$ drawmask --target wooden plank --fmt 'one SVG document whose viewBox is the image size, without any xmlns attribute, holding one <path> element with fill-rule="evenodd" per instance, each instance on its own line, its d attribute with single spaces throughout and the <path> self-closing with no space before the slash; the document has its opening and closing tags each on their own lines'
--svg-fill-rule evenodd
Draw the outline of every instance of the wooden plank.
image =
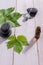
<svg viewBox="0 0 43 65">
<path fill-rule="evenodd" d="M 35 43 L 34 46 L 27 51 L 27 53 L 16 54 L 18 53 L 14 52 L 14 65 L 32 65 L 30 64 L 34 65 L 38 65 L 37 54 L 37 48 Z M 34 19 L 28 20 L 28 21 L 24 23 L 22 22 L 22 18 L 21 18 L 17 21 L 20 22 L 22 26 L 17 28 L 16 29 L 16 35 L 23 34 L 27 37 L 28 41 L 29 41 L 33 38 L 35 30 L 35 24 Z M 33 0 L 24 0 L 26 1 L 22 0 L 17 0 L 17 11 L 23 14 L 24 13 L 26 13 L 26 9 L 32 7 L 33 7 Z"/>
<path fill-rule="evenodd" d="M 5 40 L 4 42 L 3 39 L 0 38 L 0 65 L 12 65 L 13 54 L 13 50 L 11 49 L 8 50 L 6 44 Z M 15 7 L 16 4 L 16 0 L 3 0 L 5 1 L 1 0 L 0 1 L 0 9 L 12 7 Z M 3 43 L 2 44 L 2 42 L 3 42 Z"/>
<path fill-rule="evenodd" d="M 5 1 L 1 0 L 0 1 L 0 9 L 4 8 L 13 7 L 15 6 L 15 0 L 3 0 Z"/>
<path fill-rule="evenodd" d="M 36 26 L 40 26 L 41 28 L 41 35 L 39 41 L 37 42 L 38 44 L 38 54 L 39 58 L 38 56 L 39 60 L 38 58 L 39 64 L 39 65 L 43 65 L 43 0 L 34 0 L 34 8 L 35 6 L 38 10 L 38 13 L 36 19 L 35 17 L 36 25 Z"/>
</svg>

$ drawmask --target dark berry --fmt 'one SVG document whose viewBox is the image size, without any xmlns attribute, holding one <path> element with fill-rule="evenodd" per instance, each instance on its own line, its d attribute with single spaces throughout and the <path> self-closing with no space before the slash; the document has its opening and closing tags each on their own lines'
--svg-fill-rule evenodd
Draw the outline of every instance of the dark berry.
<svg viewBox="0 0 43 65">
<path fill-rule="evenodd" d="M 6 23 L 2 25 L 0 29 L 0 36 L 4 37 L 5 38 L 9 36 L 10 36 L 11 32 L 9 23 Z"/>
<path fill-rule="evenodd" d="M 10 28 L 10 27 L 9 23 L 6 23 L 2 25 L 1 29 L 3 32 L 7 32 Z"/>
<path fill-rule="evenodd" d="M 35 17 L 35 15 L 36 15 L 38 10 L 35 8 L 29 8 L 31 9 L 27 9 L 27 11 L 31 17 Z"/>
</svg>

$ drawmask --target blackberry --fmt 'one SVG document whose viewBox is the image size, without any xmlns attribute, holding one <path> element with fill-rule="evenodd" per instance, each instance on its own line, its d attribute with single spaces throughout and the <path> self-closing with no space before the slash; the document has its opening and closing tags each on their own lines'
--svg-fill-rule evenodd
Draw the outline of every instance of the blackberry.
<svg viewBox="0 0 43 65">
<path fill-rule="evenodd" d="M 36 14 L 38 10 L 35 8 L 28 8 L 27 11 L 31 17 L 35 17 Z"/>
<path fill-rule="evenodd" d="M 0 29 L 0 36 L 4 37 L 5 38 L 9 36 L 10 36 L 11 32 L 9 23 L 6 23 L 2 25 Z"/>
</svg>

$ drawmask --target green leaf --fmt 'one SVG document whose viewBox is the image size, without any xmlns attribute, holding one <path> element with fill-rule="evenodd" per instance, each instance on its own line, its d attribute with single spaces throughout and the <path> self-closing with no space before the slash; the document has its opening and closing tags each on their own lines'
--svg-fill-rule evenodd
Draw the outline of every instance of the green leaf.
<svg viewBox="0 0 43 65">
<path fill-rule="evenodd" d="M 13 47 L 15 43 L 14 44 L 14 39 L 12 42 L 12 40 L 8 42 L 7 43 L 7 48 L 9 49 Z"/>
<path fill-rule="evenodd" d="M 15 50 L 18 54 L 19 53 L 22 51 L 24 45 L 29 45 L 25 36 L 21 35 L 17 36 L 16 38 L 16 36 L 12 36 L 8 37 L 9 42 L 8 40 L 7 45 L 8 49 L 13 48 L 14 48 L 14 52 Z"/>
<path fill-rule="evenodd" d="M 22 26 L 18 23 L 17 19 L 18 19 L 23 15 L 17 12 L 13 13 L 10 13 L 14 11 L 14 8 L 12 6 L 11 8 L 5 9 L 1 9 L 0 12 L 0 25 L 1 25 L 5 22 L 9 20 L 11 25 L 12 26 L 16 26 L 14 27 Z"/>
<path fill-rule="evenodd" d="M 23 15 L 17 12 L 14 13 L 10 15 L 14 18 L 16 19 L 14 20 L 17 20 Z"/>
<path fill-rule="evenodd" d="M 14 23 L 8 20 L 8 22 L 12 28 L 13 27 L 16 25 Z"/>
<path fill-rule="evenodd" d="M 16 36 L 10 36 L 9 35 L 8 40 L 11 40 L 7 42 L 7 45 L 8 49 L 13 47 L 16 43 Z"/>
<path fill-rule="evenodd" d="M 16 38 L 16 36 L 9 36 L 8 39 L 11 40 L 15 40 Z"/>
<path fill-rule="evenodd" d="M 17 41 L 16 40 L 16 45 L 14 45 L 14 51 L 17 51 L 15 52 L 20 53 L 21 52 L 23 48 L 21 43 Z"/>
<path fill-rule="evenodd" d="M 15 27 L 17 27 L 21 26 L 15 19 Z"/>
<path fill-rule="evenodd" d="M 10 13 L 14 11 L 14 8 L 12 7 L 5 10 L 5 15 L 9 15 Z"/>
<path fill-rule="evenodd" d="M 6 21 L 5 17 L 4 16 L 0 16 L 0 25 L 4 24 Z"/>
<path fill-rule="evenodd" d="M 9 37 L 10 41 L 7 42 L 7 47 L 9 50 L 10 48 L 14 48 L 14 51 L 16 51 L 17 53 L 20 53 L 22 50 L 23 48 L 21 42 L 19 42 L 17 39 L 13 39 L 13 37 Z M 13 40 L 12 39 L 13 39 Z"/>
<path fill-rule="evenodd" d="M 1 9 L 0 12 L 0 16 L 5 14 L 5 9 Z"/>
<path fill-rule="evenodd" d="M 27 38 L 23 35 L 19 35 L 17 38 L 18 41 L 22 42 L 23 45 L 28 45 L 28 43 Z"/>
<path fill-rule="evenodd" d="M 17 27 L 21 25 L 16 21 L 18 20 L 14 20 L 16 19 L 10 15 L 9 16 L 8 14 L 7 19 L 14 23 L 15 27 Z"/>
</svg>

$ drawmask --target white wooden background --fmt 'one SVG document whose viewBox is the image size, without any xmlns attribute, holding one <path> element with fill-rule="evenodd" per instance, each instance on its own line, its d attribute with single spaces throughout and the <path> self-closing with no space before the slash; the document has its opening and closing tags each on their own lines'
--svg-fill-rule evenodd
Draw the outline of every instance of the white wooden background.
<svg viewBox="0 0 43 65">
<path fill-rule="evenodd" d="M 41 26 L 42 31 L 41 34 L 40 39 L 36 42 L 38 43 L 36 43 L 29 49 L 27 53 L 23 54 L 25 53 L 18 54 L 15 52 L 13 52 L 13 49 L 8 50 L 6 46 L 6 42 L 3 42 L 0 46 L 0 65 L 43 65 L 43 0 L 0 0 L 0 10 L 2 8 L 15 7 L 16 11 L 17 11 L 21 13 L 25 13 L 27 8 L 34 7 L 38 9 L 38 12 L 35 18 L 32 19 L 27 21 L 26 23 L 22 23 L 22 18 L 21 18 L 18 20 L 21 24 L 22 26 L 18 28 L 16 28 L 16 32 L 15 33 L 16 35 L 20 34 L 24 34 L 27 38 L 29 42 L 30 41 L 34 35 L 36 26 Z M 14 58 L 13 59 L 13 57 L 14 57 Z M 14 62 L 14 63 L 13 64 L 13 62 Z"/>
</svg>

